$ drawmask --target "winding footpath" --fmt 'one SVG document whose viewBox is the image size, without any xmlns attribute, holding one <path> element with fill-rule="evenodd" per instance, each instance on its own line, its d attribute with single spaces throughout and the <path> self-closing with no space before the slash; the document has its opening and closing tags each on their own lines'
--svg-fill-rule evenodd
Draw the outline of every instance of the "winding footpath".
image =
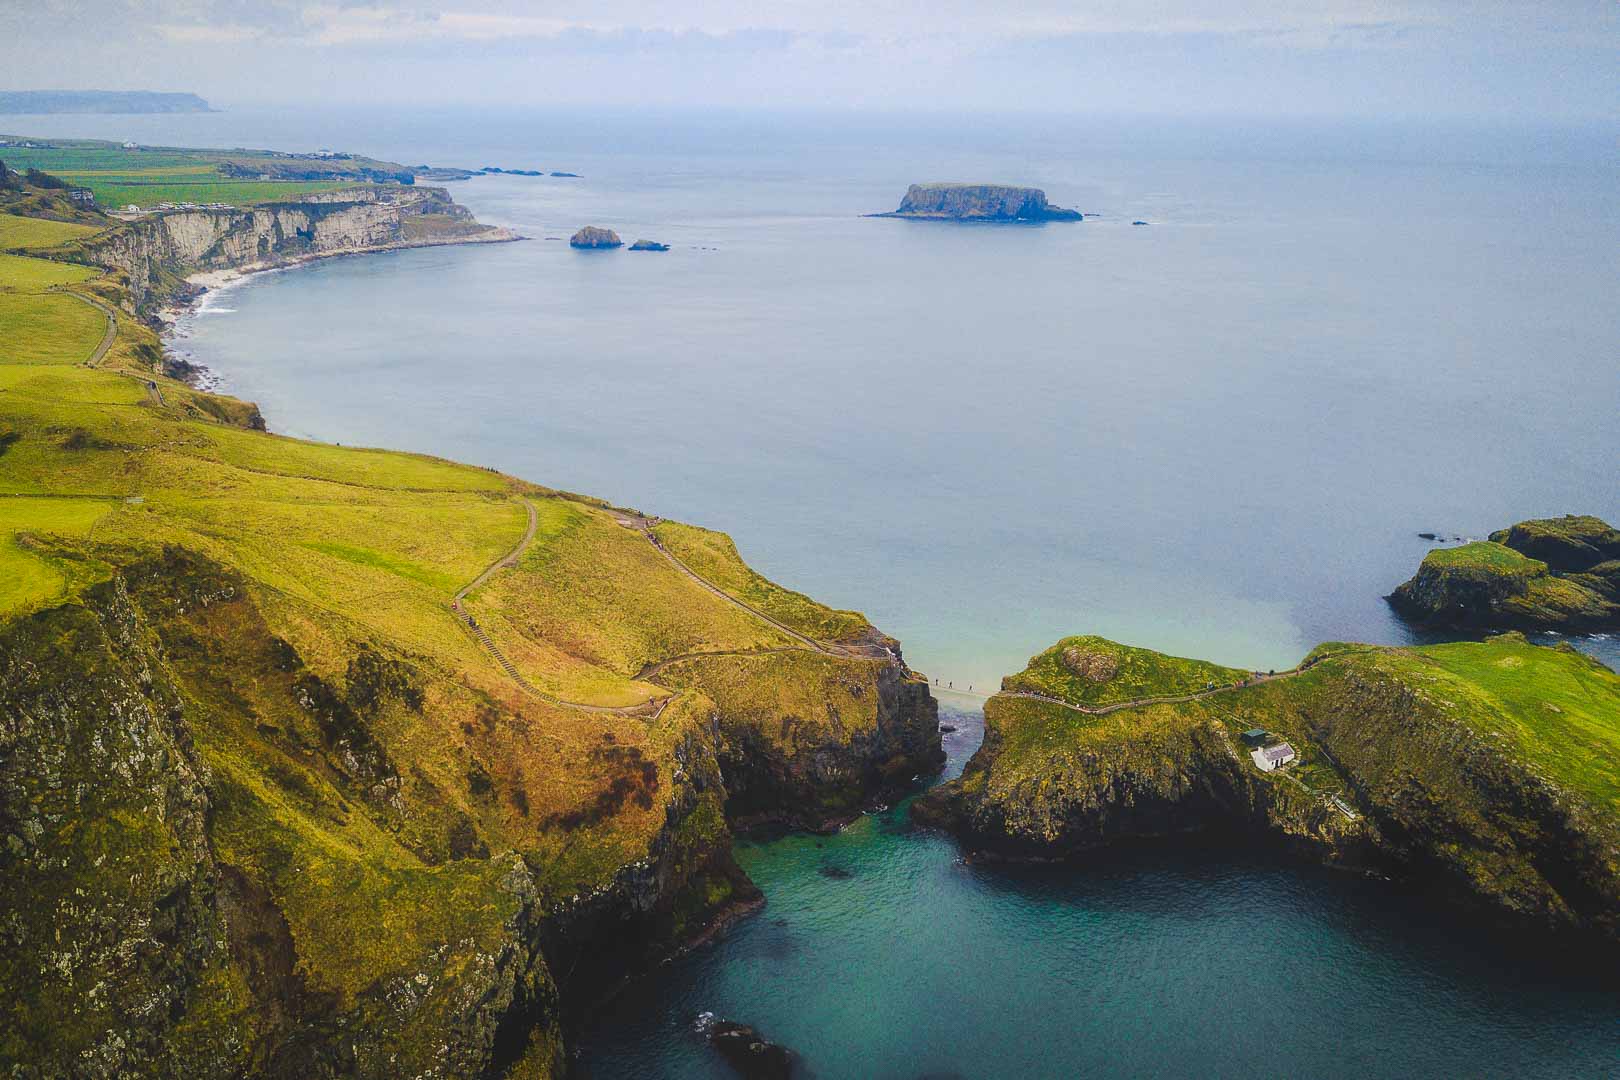
<svg viewBox="0 0 1620 1080">
<path fill-rule="evenodd" d="M 620 524 L 638 531 L 676 570 L 718 598 L 764 622 L 800 644 L 802 648 L 830 656 L 886 660 L 896 660 L 894 652 L 886 646 L 832 643 L 815 640 L 797 631 L 766 613 L 723 590 L 692 570 L 666 547 L 653 530 L 661 519 L 639 517 L 635 518 L 618 518 Z"/>
<path fill-rule="evenodd" d="M 538 515 L 532 503 L 524 498 L 522 502 L 527 514 L 527 525 L 522 538 L 512 550 L 491 564 L 472 581 L 457 592 L 450 603 L 451 610 L 496 661 L 503 671 L 525 692 L 547 703 L 577 710 L 602 714 L 645 717 L 653 721 L 659 717 L 675 695 L 668 695 L 631 706 L 606 706 L 565 700 L 538 689 L 528 682 L 488 634 L 463 607 L 463 602 L 470 593 L 484 584 L 502 569 L 515 566 L 534 539 L 538 526 Z"/>
<path fill-rule="evenodd" d="M 98 368 L 117 338 L 117 315 L 114 309 L 99 300 L 81 293 L 65 289 L 53 290 L 76 298 L 100 310 L 105 317 L 106 325 L 102 339 L 85 363 L 87 367 Z M 156 381 L 133 373 L 118 372 L 128 377 L 138 379 L 144 383 L 150 399 L 161 408 L 166 405 L 162 392 Z"/>
<path fill-rule="evenodd" d="M 617 516 L 618 523 L 641 534 L 677 571 L 714 596 L 774 628 L 796 643 L 788 646 L 695 652 L 648 663 L 633 677 L 635 681 L 651 681 L 670 666 L 686 661 L 723 656 L 762 656 L 803 650 L 844 659 L 897 660 L 893 650 L 885 646 L 818 642 L 725 591 L 699 575 L 666 548 L 652 530 L 658 519 Z M 491 564 L 454 595 L 448 607 L 504 671 L 526 693 L 550 704 L 593 713 L 644 717 L 655 720 L 675 697 L 674 693 L 631 706 L 607 706 L 566 700 L 536 688 L 526 679 L 485 630 L 463 606 L 468 596 L 505 568 L 514 567 L 535 538 L 539 515 L 529 499 L 522 500 L 527 516 L 526 530 L 515 548 Z"/>
<path fill-rule="evenodd" d="M 1270 674 L 1256 675 L 1235 684 L 1227 684 L 1187 694 L 1148 697 L 1112 703 L 1102 706 L 1087 706 L 1076 704 L 1054 696 L 1028 691 L 1013 691 L 1003 690 L 992 696 L 1014 697 L 1054 704 L 1085 715 L 1102 716 L 1127 709 L 1159 704 L 1174 704 L 1190 702 L 1298 676 L 1334 654 L 1328 653 L 1311 658 L 1292 669 Z"/>
</svg>

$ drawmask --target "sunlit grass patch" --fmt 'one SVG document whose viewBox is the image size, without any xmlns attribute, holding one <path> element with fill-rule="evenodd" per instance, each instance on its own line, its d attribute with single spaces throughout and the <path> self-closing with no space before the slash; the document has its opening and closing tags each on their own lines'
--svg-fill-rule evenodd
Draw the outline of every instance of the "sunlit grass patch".
<svg viewBox="0 0 1620 1080">
<path fill-rule="evenodd" d="M 0 254 L 0 288 L 29 292 L 41 291 L 54 286 L 81 282 L 98 276 L 101 272 L 95 268 L 18 255 Z"/>
<path fill-rule="evenodd" d="M 1074 704 L 1095 706 L 1150 697 L 1170 696 L 1201 691 L 1211 685 L 1229 685 L 1244 678 L 1247 672 L 1201 660 L 1176 657 L 1141 648 L 1127 646 L 1096 636 L 1068 637 L 1032 658 L 1024 671 L 1003 679 L 1004 689 L 1053 696 Z"/>
<path fill-rule="evenodd" d="M 22 540 L 22 534 L 32 533 L 77 538 L 87 536 L 94 525 L 113 510 L 116 504 L 108 500 L 54 498 L 0 497 L 0 616 L 9 616 L 59 598 L 68 586 L 64 574 L 45 557 L 26 548 Z"/>
<path fill-rule="evenodd" d="M 672 553 L 695 572 L 724 591 L 815 640 L 831 642 L 853 641 L 872 629 L 865 616 L 855 611 L 832 609 L 800 593 L 776 584 L 755 571 L 742 560 L 731 538 L 725 534 L 675 522 L 661 522 L 654 531 Z"/>
<path fill-rule="evenodd" d="M 106 324 L 104 315 L 86 302 L 59 293 L 33 294 L 0 291 L 0 364 L 75 364 L 88 360 L 104 335 Z"/>
<path fill-rule="evenodd" d="M 49 249 L 101 230 L 93 226 L 48 220 L 0 213 L 0 251 L 27 249 Z"/>
</svg>

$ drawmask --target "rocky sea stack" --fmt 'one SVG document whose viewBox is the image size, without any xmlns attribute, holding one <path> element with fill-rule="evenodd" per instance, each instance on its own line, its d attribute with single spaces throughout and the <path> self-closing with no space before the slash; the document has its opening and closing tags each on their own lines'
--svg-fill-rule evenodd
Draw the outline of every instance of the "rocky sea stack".
<svg viewBox="0 0 1620 1080">
<path fill-rule="evenodd" d="M 1489 640 L 1410 648 L 1339 644 L 1320 646 L 1294 671 L 1257 675 L 1088 637 L 1067 639 L 1037 657 L 986 704 L 985 740 L 960 777 L 914 802 L 913 820 L 947 829 L 979 856 L 1032 860 L 1079 859 L 1098 847 L 1198 834 L 1289 849 L 1319 860 L 1423 882 L 1433 894 L 1540 927 L 1587 933 L 1620 943 L 1620 868 L 1613 859 L 1620 832 L 1620 676 L 1572 647 L 1543 648 L 1512 632 Z"/>
<path fill-rule="evenodd" d="M 608 249 L 622 247 L 622 240 L 614 230 L 593 226 L 585 226 L 576 232 L 570 239 L 570 246 L 579 249 Z"/>
<path fill-rule="evenodd" d="M 655 241 L 643 239 L 639 239 L 631 244 L 628 250 L 632 251 L 663 252 L 670 250 L 670 245 Z"/>
<path fill-rule="evenodd" d="M 1584 633 L 1620 628 L 1620 532 L 1595 516 L 1572 516 L 1526 521 L 1491 534 L 1489 540 L 1433 550 L 1426 556 L 1414 577 L 1398 587 L 1387 599 L 1399 614 L 1421 626 L 1457 629 L 1520 629 Z"/>
<path fill-rule="evenodd" d="M 1044 191 L 1034 188 L 987 184 L 929 183 L 911 185 L 897 210 L 873 216 L 966 221 L 1002 221 L 1009 222 L 1080 221 L 1084 216 L 1078 211 L 1049 205 Z"/>
</svg>

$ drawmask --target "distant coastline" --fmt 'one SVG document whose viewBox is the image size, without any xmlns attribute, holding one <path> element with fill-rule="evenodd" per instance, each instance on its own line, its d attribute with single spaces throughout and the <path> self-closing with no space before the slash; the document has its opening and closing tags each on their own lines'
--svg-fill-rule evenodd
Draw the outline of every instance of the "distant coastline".
<svg viewBox="0 0 1620 1080">
<path fill-rule="evenodd" d="M 58 90 L 32 90 L 28 91 L 0 91 L 0 114 L 166 114 L 219 112 L 197 94 L 142 91 Z"/>
</svg>

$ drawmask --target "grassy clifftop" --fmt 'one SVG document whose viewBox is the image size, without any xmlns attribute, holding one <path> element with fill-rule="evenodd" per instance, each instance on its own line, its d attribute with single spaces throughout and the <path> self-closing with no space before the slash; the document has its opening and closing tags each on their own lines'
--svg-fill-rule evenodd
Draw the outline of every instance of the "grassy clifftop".
<svg viewBox="0 0 1620 1080">
<path fill-rule="evenodd" d="M 925 684 L 896 661 L 814 651 L 750 609 L 792 612 L 795 627 L 880 638 L 857 613 L 833 611 L 754 574 L 722 535 L 707 533 L 690 569 L 657 548 L 635 514 L 496 473 L 426 456 L 300 442 L 255 430 L 252 406 L 197 392 L 156 372 L 161 351 L 119 277 L 37 256 L 0 258 L 0 314 L 24 329 L 0 334 L 0 718 L 0 1059 L 90 1075 L 551 1075 L 561 1071 L 562 1023 L 581 975 L 668 946 L 754 893 L 729 856 L 732 782 L 747 784 L 747 811 L 797 815 L 802 799 L 835 813 L 931 765 L 939 745 Z M 48 247 L 73 235 L 0 217 L 0 235 Z M 762 778 L 816 779 L 811 760 L 831 769 L 824 782 L 772 788 Z"/>
<path fill-rule="evenodd" d="M 1457 896 L 1559 927 L 1579 927 L 1620 939 L 1620 780 L 1620 676 L 1571 647 L 1544 648 L 1510 633 L 1490 640 L 1411 648 L 1336 645 L 1319 650 L 1298 671 L 1172 703 L 1149 703 L 1108 711 L 1002 693 L 987 703 L 985 742 L 960 779 L 928 795 L 918 804 L 922 819 L 948 826 L 979 851 L 1020 857 L 1060 858 L 1120 840 L 1207 830 L 1279 837 L 1325 858 L 1384 866 L 1431 878 Z M 1281 770 L 1265 773 L 1252 760 L 1242 734 L 1259 727 L 1266 744 L 1289 743 L 1298 758 Z M 1050 651 L 1031 661 L 1036 676 L 1050 661 Z M 1186 662 L 1162 658 L 1169 670 Z M 1030 671 L 1008 683 L 1025 685 Z"/>
<path fill-rule="evenodd" d="M 1620 532 L 1594 516 L 1573 516 L 1527 521 L 1491 534 L 1490 540 L 1430 551 L 1414 577 L 1397 588 L 1388 599 L 1400 614 L 1423 625 L 1466 628 L 1548 630 L 1584 632 L 1620 627 Z"/>
</svg>

